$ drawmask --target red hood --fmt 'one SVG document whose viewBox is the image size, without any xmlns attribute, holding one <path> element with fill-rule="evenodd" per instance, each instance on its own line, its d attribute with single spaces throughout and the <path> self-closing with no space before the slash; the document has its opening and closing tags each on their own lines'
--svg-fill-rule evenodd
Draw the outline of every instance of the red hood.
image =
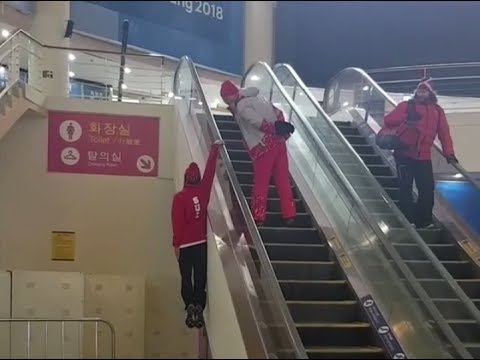
<svg viewBox="0 0 480 360">
<path fill-rule="evenodd" d="M 185 171 L 184 178 L 184 186 L 190 186 L 188 187 L 197 186 L 200 182 L 201 178 L 201 174 L 200 170 L 198 166 L 195 162 L 190 163 L 190 164 Z"/>
</svg>

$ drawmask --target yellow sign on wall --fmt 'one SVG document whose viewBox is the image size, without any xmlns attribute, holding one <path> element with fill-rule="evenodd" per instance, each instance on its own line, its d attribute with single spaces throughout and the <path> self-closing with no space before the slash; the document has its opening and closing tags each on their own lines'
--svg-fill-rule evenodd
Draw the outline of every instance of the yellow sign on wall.
<svg viewBox="0 0 480 360">
<path fill-rule="evenodd" d="M 75 244 L 76 236 L 75 232 L 56 231 L 52 231 L 51 242 L 52 240 L 52 260 L 74 261 L 75 257 Z"/>
</svg>

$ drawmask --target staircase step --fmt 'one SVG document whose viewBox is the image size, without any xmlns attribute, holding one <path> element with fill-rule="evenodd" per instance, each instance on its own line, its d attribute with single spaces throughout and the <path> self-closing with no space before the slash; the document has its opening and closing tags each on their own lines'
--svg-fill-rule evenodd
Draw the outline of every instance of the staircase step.
<svg viewBox="0 0 480 360">
<path fill-rule="evenodd" d="M 475 342 L 477 343 L 464 343 L 464 344 L 466 348 L 470 353 L 474 359 L 480 359 L 480 342 Z"/>
<path fill-rule="evenodd" d="M 330 301 L 351 300 L 355 299 L 354 295 L 349 286 L 346 280 L 323 280 L 319 281 L 279 281 L 279 283 L 283 292 L 285 299 L 291 301 Z"/>
<path fill-rule="evenodd" d="M 445 300 L 452 299 L 456 299 L 457 296 L 449 290 L 450 286 L 442 279 L 419 279 L 422 286 L 429 295 L 433 298 L 444 298 Z M 466 295 L 472 299 L 480 299 L 480 279 L 457 279 L 457 282 L 462 289 L 466 294 Z"/>
<path fill-rule="evenodd" d="M 333 122 L 339 129 L 342 128 L 351 128 L 353 127 L 351 122 L 339 121 L 333 121 Z"/>
<path fill-rule="evenodd" d="M 251 161 L 242 161 L 232 160 L 232 164 L 234 169 L 236 172 L 249 173 L 253 173 L 253 166 Z"/>
<path fill-rule="evenodd" d="M 285 244 L 266 243 L 265 246 L 269 256 L 272 261 L 280 260 L 281 261 L 329 261 L 330 259 L 329 247 L 325 245 Z"/>
<path fill-rule="evenodd" d="M 355 136 L 360 135 L 360 134 L 357 128 L 353 127 L 347 127 L 341 126 L 343 127 L 338 127 L 338 128 L 343 135 L 347 137 L 348 136 Z"/>
<path fill-rule="evenodd" d="M 297 213 L 295 218 L 293 224 L 289 225 L 289 227 L 302 228 L 312 228 L 312 218 L 309 214 L 303 213 Z M 284 222 L 282 214 L 279 212 L 267 212 L 267 216 L 266 220 L 265 225 L 271 227 L 284 227 L 283 221 Z"/>
<path fill-rule="evenodd" d="M 392 188 L 396 188 L 399 186 L 398 179 L 396 176 L 375 176 L 376 179 L 382 187 Z"/>
<path fill-rule="evenodd" d="M 310 322 L 321 323 L 333 322 L 336 323 L 347 323 L 360 321 L 361 315 L 361 311 L 357 301 L 286 301 L 293 319 L 297 323 L 312 323 Z"/>
<path fill-rule="evenodd" d="M 216 122 L 219 121 L 229 121 L 233 122 L 235 121 L 232 115 L 230 114 L 215 114 L 214 117 Z"/>
<path fill-rule="evenodd" d="M 306 323 L 296 324 L 298 331 L 303 343 L 306 348 L 313 346 L 328 346 L 332 347 L 347 346 L 361 346 L 370 345 L 373 333 L 368 323 L 362 323 Z"/>
<path fill-rule="evenodd" d="M 475 320 L 448 320 L 447 323 L 451 326 L 453 330 L 462 342 L 475 343 L 480 342 L 480 327 Z"/>
<path fill-rule="evenodd" d="M 304 262 L 300 261 L 272 261 L 272 264 L 275 270 L 278 280 L 325 280 L 338 279 L 340 274 L 339 266 L 336 263 L 329 261 Z"/>
<path fill-rule="evenodd" d="M 324 244 L 323 240 L 316 228 L 292 228 L 274 227 L 270 227 L 260 226 L 259 231 L 265 243 L 285 243 L 290 244 L 294 243 L 301 244 Z"/>
<path fill-rule="evenodd" d="M 383 349 L 378 347 L 365 346 L 363 347 L 359 346 L 355 347 L 310 347 L 306 349 L 308 357 L 311 359 L 339 359 L 343 360 L 350 359 L 385 359 L 385 354 Z"/>
<path fill-rule="evenodd" d="M 281 211 L 281 207 L 280 200 L 279 198 L 269 198 L 267 202 L 267 211 L 275 212 L 279 212 Z M 296 208 L 298 213 L 303 213 L 307 210 L 306 209 L 305 205 L 301 199 L 296 199 L 295 202 Z M 251 202 L 251 198 L 247 196 L 247 201 L 249 205 Z"/>
</svg>

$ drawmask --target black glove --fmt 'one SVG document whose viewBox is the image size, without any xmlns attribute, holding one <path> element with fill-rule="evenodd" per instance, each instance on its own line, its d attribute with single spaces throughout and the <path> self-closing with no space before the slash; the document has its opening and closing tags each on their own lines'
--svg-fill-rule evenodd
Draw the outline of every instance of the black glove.
<svg viewBox="0 0 480 360">
<path fill-rule="evenodd" d="M 282 121 L 277 121 L 274 123 L 275 129 L 275 135 L 283 137 L 287 137 L 294 133 L 295 129 L 294 127 L 291 123 Z"/>
<path fill-rule="evenodd" d="M 450 155 L 446 157 L 446 159 L 447 163 L 452 165 L 456 164 L 460 163 L 459 162 L 455 155 Z"/>
</svg>

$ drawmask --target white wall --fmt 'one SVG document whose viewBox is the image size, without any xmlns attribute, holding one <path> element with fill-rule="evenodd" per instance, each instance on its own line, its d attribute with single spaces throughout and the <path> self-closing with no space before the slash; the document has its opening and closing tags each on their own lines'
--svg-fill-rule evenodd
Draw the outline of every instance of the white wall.
<svg viewBox="0 0 480 360">
<path fill-rule="evenodd" d="M 245 37 L 244 60 L 244 65 L 245 71 L 252 64 L 257 61 L 264 61 L 270 64 L 273 62 L 273 34 L 274 30 L 273 5 L 274 1 L 245 1 Z"/>
<path fill-rule="evenodd" d="M 137 276 L 146 278 L 145 311 L 145 357 L 193 357 L 197 350 L 194 340 L 195 333 L 186 331 L 183 322 L 183 305 L 180 301 L 178 267 L 171 247 L 170 206 L 174 190 L 173 177 L 173 123 L 175 119 L 173 108 L 169 106 L 139 105 L 77 100 L 61 98 L 48 98 L 47 107 L 53 110 L 76 111 L 160 117 L 159 178 L 145 178 L 47 173 L 47 118 L 20 119 L 0 142 L 0 240 L 0 268 L 18 270 L 80 272 L 95 274 Z M 72 262 L 55 262 L 50 260 L 50 234 L 52 230 L 68 230 L 77 232 L 76 259 Z"/>
</svg>

